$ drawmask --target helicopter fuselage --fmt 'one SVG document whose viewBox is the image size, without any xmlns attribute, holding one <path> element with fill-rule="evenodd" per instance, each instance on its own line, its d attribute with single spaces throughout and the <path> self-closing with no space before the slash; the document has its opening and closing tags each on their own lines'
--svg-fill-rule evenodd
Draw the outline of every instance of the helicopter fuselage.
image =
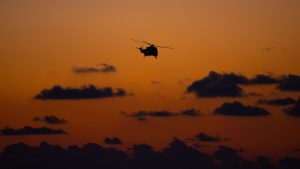
<svg viewBox="0 0 300 169">
<path fill-rule="evenodd" d="M 158 54 L 158 50 L 157 49 L 154 45 L 151 45 L 147 47 L 143 49 L 144 48 L 137 48 L 141 51 L 140 52 L 144 54 L 144 57 L 148 56 L 152 56 L 156 58 L 157 58 Z"/>
</svg>

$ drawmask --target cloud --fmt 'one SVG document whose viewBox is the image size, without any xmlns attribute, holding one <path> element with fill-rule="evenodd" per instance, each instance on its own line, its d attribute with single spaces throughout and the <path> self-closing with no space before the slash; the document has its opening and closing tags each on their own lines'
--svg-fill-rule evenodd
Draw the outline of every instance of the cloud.
<svg viewBox="0 0 300 169">
<path fill-rule="evenodd" d="M 163 118 L 175 116 L 188 116 L 193 117 L 201 115 L 200 111 L 192 108 L 193 109 L 189 109 L 178 112 L 162 111 L 140 111 L 128 114 L 124 112 L 120 112 L 123 114 L 128 117 L 132 117 L 137 119 L 141 121 L 149 120 L 148 119 L 148 117 L 163 117 Z"/>
<path fill-rule="evenodd" d="M 239 84 L 244 84 L 248 83 L 248 79 L 244 76 L 232 73 L 225 73 L 221 74 L 213 71 L 211 71 L 207 76 L 199 80 L 194 82 L 187 88 L 187 92 L 196 94 L 197 97 L 239 97 L 243 96 L 243 91 Z"/>
<path fill-rule="evenodd" d="M 97 67 L 80 67 L 74 66 L 72 69 L 73 72 L 76 73 L 80 74 L 95 73 L 106 73 L 115 72 L 118 70 L 112 65 L 106 64 L 102 63 L 104 64 L 99 64 L 95 66 Z"/>
<path fill-rule="evenodd" d="M 299 117 L 300 117 L 300 97 L 299 97 L 295 104 L 291 107 L 286 110 L 286 113 L 292 116 Z"/>
<path fill-rule="evenodd" d="M 137 144 L 133 145 L 130 149 L 133 153 L 133 156 L 136 158 L 151 156 L 155 156 L 156 153 L 153 147 L 147 144 Z"/>
<path fill-rule="evenodd" d="M 65 119 L 61 119 L 53 115 L 48 115 L 50 116 L 39 117 L 35 117 L 33 120 L 33 121 L 38 122 L 44 122 L 48 124 L 63 124 L 67 122 Z"/>
<path fill-rule="evenodd" d="M 279 82 L 279 79 L 276 78 L 269 75 L 259 74 L 254 77 L 255 78 L 250 79 L 248 83 L 251 85 L 252 84 L 256 85 L 265 84 L 275 84 Z"/>
<path fill-rule="evenodd" d="M 249 85 L 261 85 L 278 84 L 278 89 L 284 91 L 300 91 L 300 76 L 294 75 L 290 75 L 279 78 L 264 74 L 259 74 L 252 78 L 248 78 L 242 75 L 234 73 L 219 73 L 214 71 L 210 71 L 208 75 L 203 78 L 199 80 L 195 81 L 187 87 L 186 92 L 189 93 L 194 93 L 198 98 L 205 97 L 237 97 L 246 96 L 243 91 L 242 86 Z"/>
<path fill-rule="evenodd" d="M 199 132 L 201 133 L 198 133 L 195 137 L 198 141 L 211 142 L 213 142 L 220 141 L 220 137 L 218 136 L 212 136 L 205 133 Z"/>
<path fill-rule="evenodd" d="M 271 159 L 269 157 L 263 156 L 259 156 L 256 158 L 256 162 L 262 167 L 260 168 L 270 169 L 274 169 L 276 168 L 274 164 L 272 164 Z"/>
<path fill-rule="evenodd" d="M 1 135 L 6 136 L 14 136 L 31 135 L 44 135 L 61 134 L 67 134 L 64 130 L 60 129 L 53 129 L 46 127 L 38 127 L 36 128 L 28 126 L 24 126 L 23 128 L 14 129 L 14 128 L 7 127 L 0 130 L 1 134 Z"/>
<path fill-rule="evenodd" d="M 125 90 L 123 89 L 118 88 L 114 91 L 111 87 L 107 87 L 99 88 L 93 85 L 83 86 L 79 88 L 67 87 L 65 88 L 61 86 L 57 85 L 56 85 L 49 89 L 44 89 L 38 94 L 34 97 L 35 99 L 44 100 L 53 100 L 74 99 L 96 99 L 101 98 L 116 97 L 125 96 L 127 95 Z"/>
<path fill-rule="evenodd" d="M 249 106 L 246 106 L 239 102 L 233 102 L 231 103 L 225 103 L 219 107 L 215 109 L 214 113 L 218 115 L 222 115 L 239 116 L 263 116 L 271 114 L 266 110 L 262 108 Z"/>
<path fill-rule="evenodd" d="M 280 160 L 278 165 L 283 168 L 292 169 L 300 168 L 300 159 L 295 157 L 286 157 Z"/>
<path fill-rule="evenodd" d="M 284 76 L 280 81 L 277 87 L 279 90 L 284 91 L 300 91 L 300 76 L 291 74 L 290 75 Z"/>
<path fill-rule="evenodd" d="M 81 147 L 74 145 L 64 148 L 58 145 L 52 145 L 46 142 L 42 142 L 37 146 L 29 146 L 23 143 L 19 143 L 6 146 L 1 153 L 0 167 L 5 168 L 25 168 L 35 169 L 44 168 L 51 169 L 70 168 L 74 169 L 91 168 L 101 168 L 122 169 L 126 168 L 135 169 L 147 169 L 151 168 L 166 169 L 178 169 L 189 168 L 194 169 L 198 168 L 209 169 L 240 169 L 244 168 L 249 169 L 260 169 L 264 168 L 273 169 L 291 169 L 300 168 L 300 158 L 286 157 L 282 159 L 276 164 L 271 162 L 268 157 L 264 157 L 260 156 L 256 161 L 247 160 L 239 155 L 244 150 L 223 146 L 219 146 L 217 150 L 214 153 L 210 154 L 203 152 L 197 148 L 190 146 L 180 139 L 174 138 L 168 145 L 168 146 L 157 152 L 151 145 L 143 144 L 136 144 L 131 147 L 129 151 L 118 150 L 110 147 L 106 148 L 94 143 L 88 143 Z"/>
<path fill-rule="evenodd" d="M 111 137 L 107 137 L 104 139 L 104 143 L 107 144 L 111 145 L 122 144 L 122 143 L 121 139 L 120 139 L 116 137 L 113 137 L 109 138 Z"/>
<path fill-rule="evenodd" d="M 176 114 L 171 112 L 165 111 L 140 111 L 133 113 L 129 116 L 138 117 L 148 117 L 146 116 L 151 117 L 149 116 L 156 117 L 168 117 L 178 115 Z"/>
<path fill-rule="evenodd" d="M 201 112 L 200 111 L 193 108 L 191 109 L 189 109 L 181 111 L 180 114 L 186 116 L 197 116 L 201 115 Z"/>
<path fill-rule="evenodd" d="M 264 99 L 260 99 L 256 102 L 259 104 L 273 105 L 282 106 L 291 105 L 296 103 L 296 100 L 292 98 L 288 98 L 290 97 L 286 98 L 280 98 L 268 100 Z"/>
<path fill-rule="evenodd" d="M 204 168 L 204 166 L 208 166 L 208 164 L 212 164 L 213 160 L 210 155 L 207 154 L 187 145 L 184 141 L 180 140 L 181 139 L 174 138 L 164 150 L 163 148 L 163 155 L 168 158 L 167 159 L 172 161 L 174 167 L 179 168 Z"/>
<path fill-rule="evenodd" d="M 238 162 L 242 159 L 241 158 L 238 153 L 240 153 L 244 151 L 243 149 L 235 149 L 230 147 L 224 146 L 219 146 L 217 151 L 214 154 L 215 158 L 218 159 L 223 159 L 225 161 L 230 160 L 231 165 L 234 162 L 232 161 L 236 161 L 236 163 L 240 163 Z"/>
<path fill-rule="evenodd" d="M 225 146 L 222 146 L 222 145 L 218 147 L 220 149 L 218 150 L 223 150 L 233 153 L 244 152 L 244 150 L 242 149 L 237 149 Z"/>
</svg>

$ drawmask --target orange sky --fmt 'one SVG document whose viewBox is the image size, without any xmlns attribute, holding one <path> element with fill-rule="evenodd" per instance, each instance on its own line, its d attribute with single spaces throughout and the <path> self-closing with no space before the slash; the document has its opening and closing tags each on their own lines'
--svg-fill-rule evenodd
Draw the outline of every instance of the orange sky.
<svg viewBox="0 0 300 169">
<path fill-rule="evenodd" d="M 0 78 L 0 126 L 21 127 L 25 125 L 40 126 L 32 121 L 32 117 L 53 114 L 65 118 L 71 122 L 60 127 L 71 133 L 66 136 L 42 136 L 8 137 L 0 136 L 0 147 L 10 143 L 23 141 L 36 144 L 42 140 L 65 145 L 92 142 L 100 143 L 105 136 L 120 136 L 128 145 L 138 142 L 147 142 L 162 148 L 174 135 L 181 138 L 191 137 L 200 131 L 221 135 L 233 139 L 225 143 L 236 147 L 245 146 L 249 149 L 249 153 L 258 154 L 262 153 L 270 155 L 282 152 L 293 153 L 291 149 L 300 147 L 300 136 L 294 133 L 299 133 L 300 127 L 299 120 L 286 116 L 280 108 L 267 107 L 272 113 L 270 117 L 248 118 L 242 119 L 206 116 L 197 118 L 179 117 L 168 119 L 154 119 L 144 123 L 122 116 L 119 111 L 133 112 L 140 110 L 168 110 L 177 111 L 195 107 L 208 114 L 225 101 L 232 101 L 232 98 L 200 99 L 187 95 L 188 99 L 182 100 L 187 84 L 181 85 L 178 81 L 190 78 L 190 83 L 205 76 L 210 70 L 242 73 L 250 77 L 259 73 L 269 73 L 280 75 L 289 73 L 300 74 L 300 33 L 300 0 L 249 0 L 245 1 L 235 0 L 154 0 L 150 1 L 136 0 L 67 1 L 32 1 L 0 1 Z M 32 99 L 42 89 L 51 87 L 56 84 L 67 86 L 80 86 L 84 84 L 94 84 L 100 86 L 121 87 L 136 95 L 120 98 L 74 101 L 39 101 Z M 155 44 L 173 46 L 175 50 L 159 49 L 159 59 L 145 58 L 135 49 L 141 45 L 129 40 L 132 38 L 149 41 Z M 100 63 L 107 63 L 116 66 L 118 72 L 109 74 L 78 75 L 71 72 L 72 66 L 94 66 Z M 248 87 L 248 91 L 262 91 L 266 98 L 272 97 L 274 86 Z M 258 97 L 236 99 L 245 103 L 254 104 Z M 284 96 L 298 97 L 299 93 L 280 93 Z M 154 80 L 163 82 L 157 86 L 150 83 Z M 266 52 L 264 48 L 272 48 Z"/>
</svg>

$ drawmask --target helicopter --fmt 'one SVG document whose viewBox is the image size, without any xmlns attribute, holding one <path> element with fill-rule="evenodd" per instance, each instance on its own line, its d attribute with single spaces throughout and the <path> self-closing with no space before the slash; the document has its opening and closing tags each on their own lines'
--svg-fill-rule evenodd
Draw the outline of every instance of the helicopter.
<svg viewBox="0 0 300 169">
<path fill-rule="evenodd" d="M 173 49 L 173 48 L 166 46 L 161 46 L 155 45 L 151 43 L 144 41 L 139 41 L 134 39 L 130 39 L 130 40 L 134 40 L 133 41 L 149 45 L 150 46 L 148 46 L 145 48 L 141 47 L 137 47 L 144 56 L 145 57 L 149 57 L 153 56 L 156 60 L 157 59 L 158 53 L 158 49 L 157 49 L 158 47 L 163 48 Z"/>
</svg>

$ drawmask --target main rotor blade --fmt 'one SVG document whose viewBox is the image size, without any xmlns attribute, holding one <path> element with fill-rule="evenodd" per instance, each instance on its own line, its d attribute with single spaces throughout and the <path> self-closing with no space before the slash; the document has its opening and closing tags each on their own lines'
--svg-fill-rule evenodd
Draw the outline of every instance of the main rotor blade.
<svg viewBox="0 0 300 169">
<path fill-rule="evenodd" d="M 153 45 L 157 47 L 163 48 L 174 49 L 174 48 L 166 46 L 158 46 L 150 43 L 146 41 L 141 41 L 133 39 L 130 39 L 130 40 L 141 43 L 151 45 Z"/>
<path fill-rule="evenodd" d="M 174 48 L 166 46 L 155 46 L 158 47 L 163 48 L 174 49 Z"/>
<path fill-rule="evenodd" d="M 143 41 L 144 43 L 150 45 L 154 45 L 146 41 Z"/>
<path fill-rule="evenodd" d="M 130 39 L 130 40 L 141 43 L 145 44 L 149 44 L 147 42 L 143 41 L 136 40 L 134 39 Z"/>
</svg>

